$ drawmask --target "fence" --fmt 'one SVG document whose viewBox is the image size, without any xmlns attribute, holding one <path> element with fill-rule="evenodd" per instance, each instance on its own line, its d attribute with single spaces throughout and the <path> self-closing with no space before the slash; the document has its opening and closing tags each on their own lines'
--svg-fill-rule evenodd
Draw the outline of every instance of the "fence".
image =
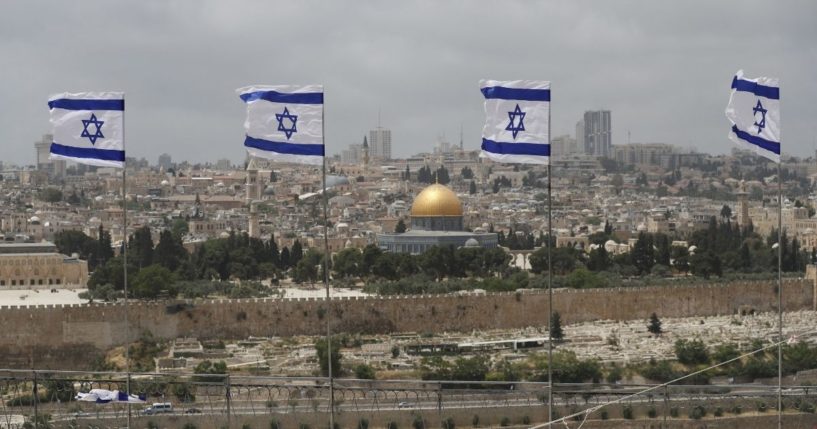
<svg viewBox="0 0 817 429">
<path fill-rule="evenodd" d="M 89 372 L 0 370 L 0 428 L 92 428 L 125 427 L 130 419 L 131 428 L 290 428 L 309 429 L 327 426 L 329 407 L 329 387 L 327 378 L 300 378 L 259 376 L 136 374 Z M 414 429 L 438 428 L 450 422 L 459 427 L 476 427 L 525 425 L 547 421 L 547 384 L 534 382 L 486 382 L 337 379 L 335 383 L 335 422 L 342 428 L 384 427 Z M 652 419 L 661 423 L 671 419 L 696 419 L 773 412 L 776 405 L 776 386 L 748 385 L 669 386 L 595 412 L 589 419 Z M 554 388 L 554 408 L 558 415 L 565 416 L 596 405 L 604 404 L 644 389 L 645 385 L 557 384 Z M 146 395 L 146 404 L 96 403 L 75 400 L 77 393 L 97 389 L 125 391 L 129 381 L 131 392 Z M 817 388 L 808 386 L 788 386 L 785 391 L 784 409 L 790 413 L 814 413 Z M 171 403 L 170 409 L 152 409 L 152 403 Z"/>
</svg>

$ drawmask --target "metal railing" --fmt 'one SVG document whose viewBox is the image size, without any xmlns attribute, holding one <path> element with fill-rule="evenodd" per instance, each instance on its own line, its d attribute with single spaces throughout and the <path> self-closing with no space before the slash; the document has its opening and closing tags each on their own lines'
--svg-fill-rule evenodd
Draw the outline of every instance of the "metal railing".
<svg viewBox="0 0 817 429">
<path fill-rule="evenodd" d="M 327 378 L 226 375 L 181 375 L 62 371 L 0 370 L 0 429 L 65 427 L 80 428 L 125 427 L 130 413 L 131 427 L 241 428 L 287 428 L 326 427 L 329 413 L 329 384 Z M 547 382 L 496 382 L 336 379 L 334 388 L 336 427 L 359 428 L 363 420 L 381 428 L 393 421 L 398 428 L 438 428 L 448 419 L 454 419 L 459 427 L 526 424 L 545 421 L 547 414 Z M 589 419 L 620 418 L 640 418 L 662 420 L 677 418 L 711 418 L 716 416 L 776 410 L 776 386 L 751 385 L 671 385 L 595 412 Z M 644 390 L 645 385 L 593 384 L 555 384 L 553 408 L 563 417 Z M 146 404 L 98 403 L 78 401 L 75 394 L 96 389 L 124 391 L 129 377 L 133 393 L 145 396 Z M 784 392 L 784 409 L 790 412 L 812 413 L 817 402 L 817 386 L 788 386 Z M 154 411 L 149 407 L 154 403 L 170 403 L 172 408 Z"/>
</svg>

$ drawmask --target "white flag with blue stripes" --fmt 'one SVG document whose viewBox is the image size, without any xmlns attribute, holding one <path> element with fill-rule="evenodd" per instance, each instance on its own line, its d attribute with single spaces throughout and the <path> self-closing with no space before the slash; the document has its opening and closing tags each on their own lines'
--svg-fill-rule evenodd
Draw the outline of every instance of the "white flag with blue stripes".
<svg viewBox="0 0 817 429">
<path fill-rule="evenodd" d="M 780 101 L 779 80 L 775 78 L 763 77 L 752 79 L 744 77 L 743 70 L 739 70 L 733 78 L 730 100 L 725 113 L 732 126 L 728 137 L 742 148 L 750 150 L 768 159 L 779 163 L 781 151 L 780 134 Z"/>
<path fill-rule="evenodd" d="M 277 161 L 319 165 L 323 163 L 324 152 L 323 131 L 323 85 L 280 85 L 278 86 L 248 86 L 237 90 L 240 97 L 247 105 L 247 117 L 245 123 L 246 135 L 244 144 L 250 155 Z"/>
<path fill-rule="evenodd" d="M 550 82 L 525 80 L 509 81 L 481 80 L 479 86 L 485 98 L 486 123 L 483 129 L 481 157 L 485 157 L 495 161 L 510 163 L 548 164 L 550 153 L 549 123 L 550 119 Z"/>
<path fill-rule="evenodd" d="M 85 93 L 66 93 L 56 94 L 50 97 L 48 103 L 51 114 L 50 121 L 53 127 L 53 141 L 50 148 L 50 159 L 61 159 L 96 166 L 124 168 L 125 162 L 124 137 L 124 94 L 120 92 L 89 92 Z"/>
</svg>

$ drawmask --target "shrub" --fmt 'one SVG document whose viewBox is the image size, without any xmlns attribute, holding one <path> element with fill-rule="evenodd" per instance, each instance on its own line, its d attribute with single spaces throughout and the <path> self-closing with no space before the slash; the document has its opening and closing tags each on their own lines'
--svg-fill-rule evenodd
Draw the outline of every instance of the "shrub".
<svg viewBox="0 0 817 429">
<path fill-rule="evenodd" d="M 426 423 L 423 418 L 419 415 L 415 415 L 412 425 L 413 429 L 424 429 L 426 425 Z"/>
<path fill-rule="evenodd" d="M 299 429 L 311 429 L 310 425 L 306 423 L 299 423 Z"/>
<path fill-rule="evenodd" d="M 183 425 L 182 429 L 197 429 L 197 426 L 194 424 L 190 422 L 188 422 Z"/>
<path fill-rule="evenodd" d="M 673 407 L 671 408 L 670 409 L 670 416 L 676 418 L 679 416 L 679 411 L 677 407 Z"/>
<path fill-rule="evenodd" d="M 358 422 L 357 429 L 368 429 L 369 425 L 369 421 L 367 419 L 363 418 L 361 418 Z"/>
<path fill-rule="evenodd" d="M 249 423 L 244 423 L 241 428 L 242 429 L 252 429 Z"/>
<path fill-rule="evenodd" d="M 689 417 L 695 420 L 698 420 L 702 418 L 706 415 L 706 411 L 704 407 L 700 405 L 694 407 L 690 410 L 690 414 Z"/>
<path fill-rule="evenodd" d="M 455 423 L 453 418 L 452 417 L 448 417 L 448 418 L 442 421 L 442 428 L 445 429 L 455 429 Z"/>
<path fill-rule="evenodd" d="M 742 407 L 739 405 L 737 405 L 733 407 L 731 411 L 733 414 L 737 415 L 741 414 L 742 410 Z"/>
<path fill-rule="evenodd" d="M 766 402 L 761 402 L 757 404 L 757 411 L 762 413 L 767 411 L 767 405 L 764 403 Z"/>
<path fill-rule="evenodd" d="M 147 429 L 158 429 L 159 427 L 157 423 L 151 420 L 147 422 Z"/>
<path fill-rule="evenodd" d="M 624 419 L 632 419 L 634 418 L 634 414 L 633 410 L 631 406 L 627 405 L 626 407 L 625 405 L 622 411 L 622 415 Z"/>
<path fill-rule="evenodd" d="M 815 405 L 811 403 L 804 401 L 799 405 L 798 410 L 805 413 L 815 413 Z"/>
<path fill-rule="evenodd" d="M 649 407 L 647 413 L 648 417 L 652 418 L 656 418 L 657 416 L 657 411 L 655 407 L 654 406 L 650 406 L 652 407 Z"/>
<path fill-rule="evenodd" d="M 719 407 L 718 406 L 714 412 L 714 416 L 717 417 L 722 417 L 724 412 L 723 409 L 724 408 Z"/>
<path fill-rule="evenodd" d="M 472 419 L 472 426 L 474 427 L 478 427 L 480 422 L 480 420 L 479 415 L 477 415 L 475 414 Z"/>
<path fill-rule="evenodd" d="M 504 418 L 503 416 L 500 422 L 500 426 L 505 427 L 509 426 L 510 424 L 510 420 L 506 415 Z"/>
<path fill-rule="evenodd" d="M 398 426 L 396 422 L 392 421 L 391 421 L 387 423 L 386 428 L 387 429 L 398 429 Z"/>
<path fill-rule="evenodd" d="M 530 424 L 531 420 L 529 416 L 525 415 L 522 419 L 522 424 Z"/>
<path fill-rule="evenodd" d="M 606 409 L 602 409 L 604 410 L 601 410 L 600 415 L 601 420 L 608 420 L 609 418 L 609 414 L 607 410 Z"/>
<path fill-rule="evenodd" d="M 281 425 L 279 421 L 274 419 L 270 421 L 270 429 L 281 429 Z"/>
</svg>

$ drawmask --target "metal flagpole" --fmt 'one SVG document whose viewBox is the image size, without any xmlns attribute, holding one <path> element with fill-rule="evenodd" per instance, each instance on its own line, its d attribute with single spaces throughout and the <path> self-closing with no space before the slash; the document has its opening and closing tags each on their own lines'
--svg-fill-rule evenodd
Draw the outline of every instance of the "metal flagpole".
<svg viewBox="0 0 817 429">
<path fill-rule="evenodd" d="M 547 187 L 548 195 L 548 231 L 547 240 L 548 284 L 548 293 L 549 297 L 548 304 L 548 325 L 549 329 L 548 338 L 548 422 L 553 422 L 553 386 L 552 377 L 553 371 L 552 367 L 553 341 L 553 306 L 552 261 L 552 247 L 551 243 L 552 237 L 552 216 L 551 187 L 552 175 L 551 154 L 548 152 L 548 164 L 547 168 L 548 178 L 548 183 Z M 548 105 L 548 147 L 550 147 L 551 132 L 550 115 L 550 105 Z"/>
<path fill-rule="evenodd" d="M 123 282 L 124 304 L 124 313 L 126 344 L 125 354 L 126 384 L 126 391 L 128 396 L 127 411 L 127 428 L 130 429 L 131 425 L 131 405 L 129 400 L 130 390 L 130 358 L 129 354 L 130 344 L 130 339 L 128 301 L 127 261 L 127 245 L 128 247 L 127 220 L 126 177 L 126 161 L 122 170 L 122 188 L 123 210 L 123 246 L 122 250 L 123 266 Z M 124 114 L 123 116 L 123 142 L 124 140 Z"/>
<path fill-rule="evenodd" d="M 322 170 L 323 205 L 323 212 L 324 224 L 323 223 L 324 243 L 323 275 L 326 294 L 326 332 L 328 371 L 329 383 L 329 403 L 330 407 L 329 422 L 329 429 L 334 429 L 334 386 L 332 362 L 331 327 L 331 307 L 329 277 L 329 259 L 330 257 L 328 239 L 328 201 L 326 185 L 326 160 L 325 153 L 323 157 Z M 323 108 L 322 111 L 322 138 L 325 151 L 325 126 Z"/>
<path fill-rule="evenodd" d="M 783 333 L 782 298 L 782 237 L 783 233 L 782 224 L 782 171 L 781 162 L 778 160 L 778 189 L 779 193 L 778 197 L 779 201 L 778 224 L 778 283 L 777 287 L 778 311 L 778 429 L 782 429 L 782 355 Z"/>
</svg>

